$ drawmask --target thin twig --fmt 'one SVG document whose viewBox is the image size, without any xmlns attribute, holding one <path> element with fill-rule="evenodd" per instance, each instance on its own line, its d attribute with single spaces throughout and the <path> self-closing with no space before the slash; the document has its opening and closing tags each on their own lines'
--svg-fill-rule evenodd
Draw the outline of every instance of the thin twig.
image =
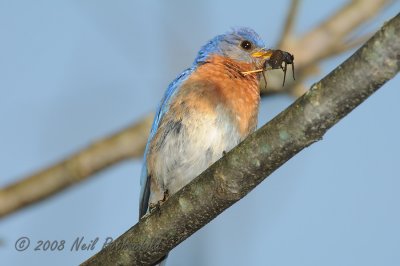
<svg viewBox="0 0 400 266">
<path fill-rule="evenodd" d="M 369 39 L 371 38 L 372 34 L 373 33 L 369 33 L 364 35 L 345 42 L 338 44 L 333 48 L 326 52 L 325 54 L 321 54 L 321 58 L 325 58 L 332 57 L 350 50 L 356 48 L 360 47 L 363 44 Z"/>
<path fill-rule="evenodd" d="M 281 33 L 281 37 L 279 41 L 278 42 L 277 47 L 280 49 L 284 42 L 285 43 L 289 42 L 291 40 L 289 39 L 293 37 L 293 31 L 298 11 L 299 5 L 300 0 L 292 0 L 289 9 L 288 13 L 286 17 L 285 23 L 283 28 L 283 32 Z"/>
</svg>

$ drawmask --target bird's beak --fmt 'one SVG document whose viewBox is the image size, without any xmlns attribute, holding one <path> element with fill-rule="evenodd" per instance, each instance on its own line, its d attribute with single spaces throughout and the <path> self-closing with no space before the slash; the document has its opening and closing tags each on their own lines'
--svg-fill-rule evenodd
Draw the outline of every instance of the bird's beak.
<svg viewBox="0 0 400 266">
<path fill-rule="evenodd" d="M 262 49 L 252 53 L 251 55 L 252 57 L 261 59 L 266 60 L 270 58 L 273 52 L 272 50 Z"/>
</svg>

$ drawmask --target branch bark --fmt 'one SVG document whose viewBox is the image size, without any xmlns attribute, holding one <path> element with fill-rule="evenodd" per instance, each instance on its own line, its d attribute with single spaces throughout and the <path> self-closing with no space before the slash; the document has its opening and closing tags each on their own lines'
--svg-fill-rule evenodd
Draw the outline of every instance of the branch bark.
<svg viewBox="0 0 400 266">
<path fill-rule="evenodd" d="M 150 129 L 151 123 L 151 114 L 132 126 L 105 138 L 57 163 L 4 188 L 0 189 L 0 219 L 18 210 L 36 203 L 86 179 L 116 163 L 131 158 L 141 158 L 147 139 L 147 133 Z M 387 0 L 355 0 L 351 1 L 314 29 L 299 38 L 293 35 L 293 28 L 294 18 L 299 4 L 299 0 L 293 0 L 290 8 L 280 43 L 280 48 L 295 54 L 296 74 L 296 82 L 288 78 L 284 88 L 282 88 L 282 75 L 281 71 L 268 72 L 268 89 L 261 83 L 262 95 L 264 96 L 276 93 L 288 93 L 298 97 L 306 91 L 303 81 L 318 69 L 318 63 L 329 56 L 351 46 L 343 47 L 343 40 L 350 32 L 355 30 L 359 25 L 369 20 L 391 1 Z M 328 32 L 335 32 L 334 36 Z"/>
<path fill-rule="evenodd" d="M 270 174 L 292 157 L 306 147 L 322 138 L 326 131 L 378 89 L 387 81 L 396 75 L 400 68 L 400 15 L 398 15 L 387 23 L 362 47 L 347 60 L 319 82 L 313 85 L 309 91 L 276 117 L 253 134 L 177 193 L 173 195 L 157 209 L 142 219 L 110 245 L 82 264 L 86 266 L 91 265 L 148 265 L 156 261 L 181 242 L 210 221 L 227 208 L 242 198 Z"/>
</svg>

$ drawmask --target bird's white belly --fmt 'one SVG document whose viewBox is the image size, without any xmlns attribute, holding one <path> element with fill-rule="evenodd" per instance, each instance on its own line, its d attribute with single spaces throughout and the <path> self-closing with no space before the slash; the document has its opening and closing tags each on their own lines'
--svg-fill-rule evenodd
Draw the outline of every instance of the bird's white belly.
<svg viewBox="0 0 400 266">
<path fill-rule="evenodd" d="M 195 117 L 186 120 L 182 120 L 182 127 L 178 133 L 174 133 L 168 134 L 165 138 L 164 144 L 160 149 L 154 164 L 154 172 L 155 176 L 163 186 L 171 195 L 176 192 L 205 170 L 216 161 L 223 156 L 223 152 L 230 150 L 240 142 L 241 138 L 236 128 L 228 117 L 221 116 L 213 117 L 209 117 L 199 114 Z"/>
</svg>

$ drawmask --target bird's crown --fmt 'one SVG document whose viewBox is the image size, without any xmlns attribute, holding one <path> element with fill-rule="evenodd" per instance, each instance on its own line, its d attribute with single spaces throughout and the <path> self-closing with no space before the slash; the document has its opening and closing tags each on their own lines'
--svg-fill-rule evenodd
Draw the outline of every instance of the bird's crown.
<svg viewBox="0 0 400 266">
<path fill-rule="evenodd" d="M 218 55 L 223 56 L 239 61 L 245 62 L 252 63 L 254 59 L 251 55 L 254 52 L 264 48 L 265 46 L 263 40 L 259 36 L 253 29 L 245 27 L 238 27 L 240 28 L 235 28 L 229 32 L 217 36 L 212 39 L 202 47 L 197 56 L 195 60 L 194 64 L 198 64 L 204 62 L 206 62 L 209 57 L 213 55 Z"/>
</svg>

